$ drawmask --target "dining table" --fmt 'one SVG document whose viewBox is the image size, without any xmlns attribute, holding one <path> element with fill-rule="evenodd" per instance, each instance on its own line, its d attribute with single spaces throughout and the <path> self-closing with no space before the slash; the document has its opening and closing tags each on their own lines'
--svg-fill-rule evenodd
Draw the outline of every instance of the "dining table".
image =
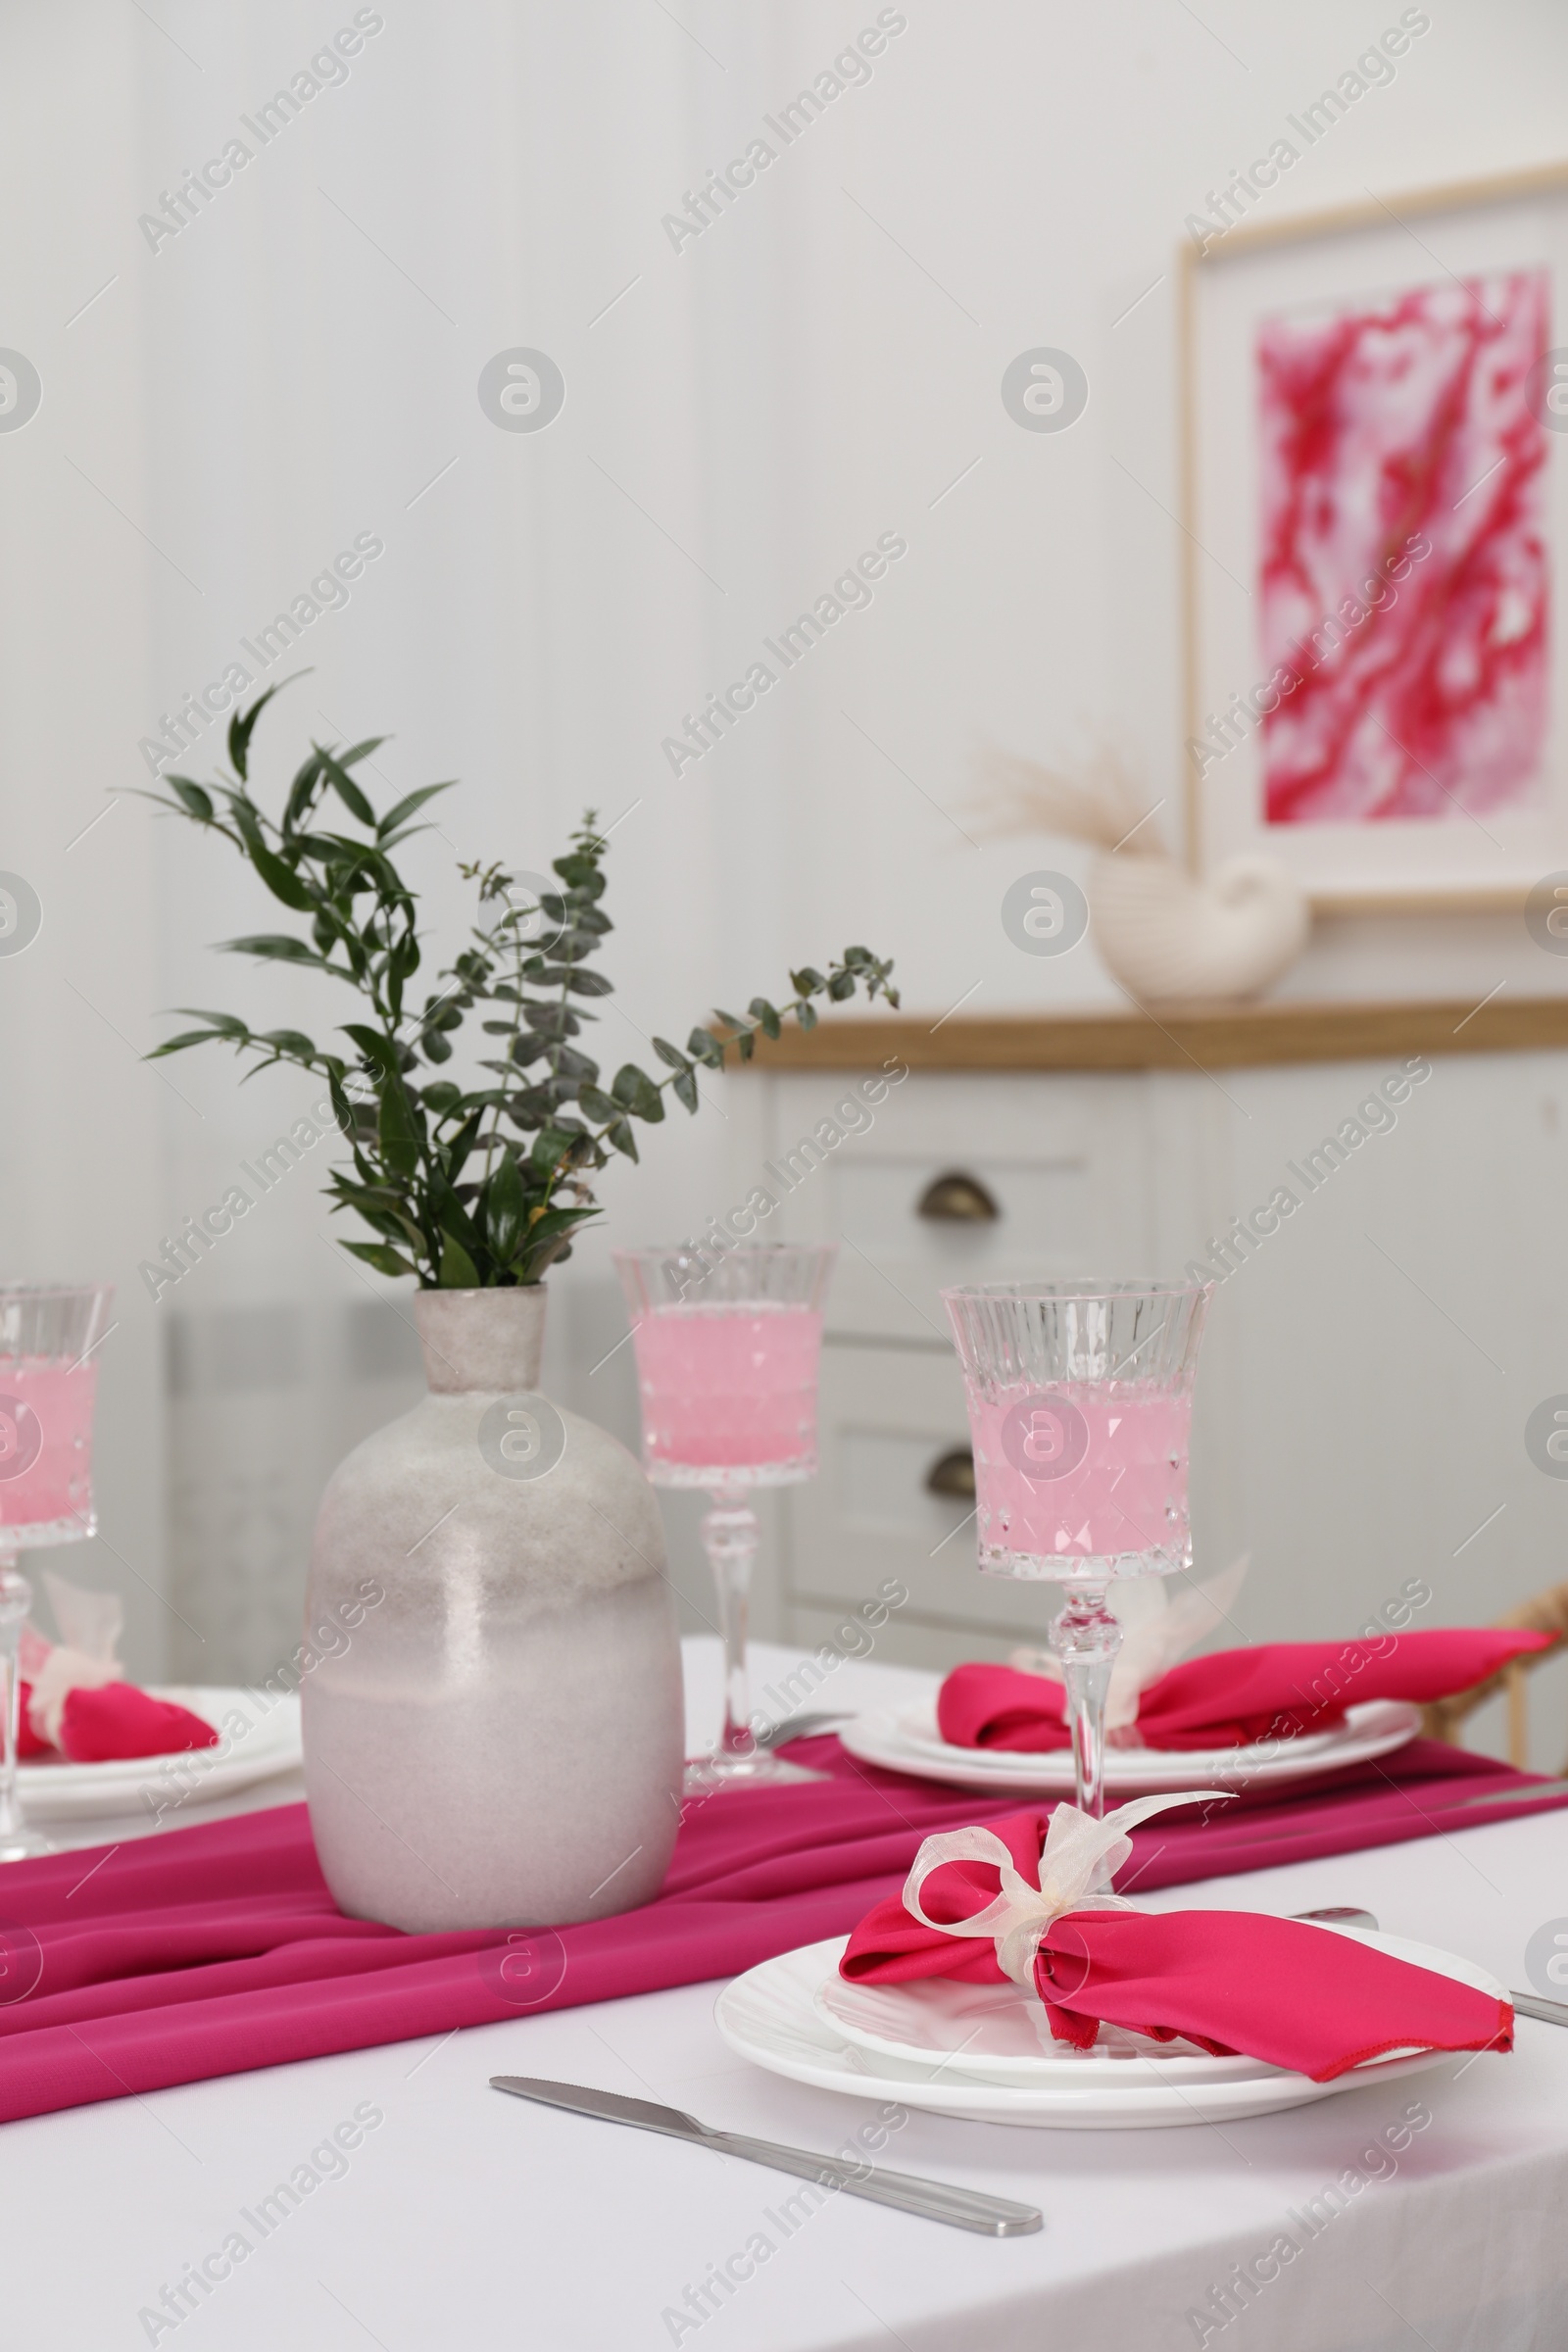
<svg viewBox="0 0 1568 2352">
<path fill-rule="evenodd" d="M 780 2078 L 732 2053 L 714 2027 L 718 1978 L 77 2105 L 0 2126 L 0 2341 L 17 2352 L 107 2352 L 178 2338 L 180 2352 L 640 2352 L 695 2343 L 705 2352 L 1165 2352 L 1206 2343 L 1271 2352 L 1509 2352 L 1568 2343 L 1568 2029 L 1520 2015 L 1511 2054 L 1483 2050 L 1251 2121 L 1115 2131 L 1022 2128 L 919 2112 L 870 2083 L 863 2101 Z M 1460 1954 L 1528 1991 L 1527 1957 L 1557 1915 L 1568 1944 L 1568 1816 L 1551 1807 L 1363 1849 L 1155 1888 L 1138 1898 L 1153 1909 L 1363 1907 L 1391 1933 Z M 827 2153 L 874 2124 L 879 2164 L 1038 2206 L 1043 2229 L 993 2240 L 845 2194 L 798 2194 L 798 2181 L 705 2148 L 496 2093 L 497 2074 L 595 2086 L 687 2111 L 710 2125 Z M 867 1657 L 805 1671 L 799 1651 L 758 1642 L 751 1656 L 757 1687 L 809 1690 L 805 1706 L 850 1710 L 902 1705 L 934 1691 L 936 1675 Z M 707 1636 L 684 1643 L 690 1751 L 705 1746 L 721 1710 L 719 1645 Z M 176 1817 L 181 1826 L 301 1799 L 303 1780 L 291 1773 Z M 175 1832 L 133 1817 L 57 1824 L 56 1843 L 94 1848 Z M 201 2297 L 164 2294 L 239 2230 L 254 2243 Z M 259 2230 L 240 2222 L 304 2164 L 317 2181 Z M 977 1822 L 1018 1802 L 976 1795 Z"/>
</svg>

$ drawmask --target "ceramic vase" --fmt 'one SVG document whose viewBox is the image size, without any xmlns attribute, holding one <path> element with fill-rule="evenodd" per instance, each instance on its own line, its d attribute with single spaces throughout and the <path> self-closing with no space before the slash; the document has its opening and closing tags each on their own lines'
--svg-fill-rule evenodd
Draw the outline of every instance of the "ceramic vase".
<svg viewBox="0 0 1568 2352">
<path fill-rule="evenodd" d="M 1278 859 L 1242 855 L 1222 862 L 1209 881 L 1197 881 L 1166 856 L 1104 854 L 1096 858 L 1088 881 L 1095 940 L 1105 965 L 1138 1002 L 1241 1002 L 1258 996 L 1300 956 L 1310 931 L 1310 909 L 1298 886 Z"/>
<path fill-rule="evenodd" d="M 313 1650 L 328 1649 L 302 1681 L 307 1788 L 316 1846 L 331 1892 L 343 1912 L 417 1932 L 562 1924 L 626 1911 L 658 1892 L 677 1830 L 684 1742 L 680 1655 L 660 1513 L 637 1461 L 608 1433 L 537 1394 L 547 1299 L 538 1287 L 419 1293 L 414 1302 L 429 1392 L 413 1410 L 360 1444 L 330 1478 L 314 1531 L 308 1605 Z"/>
</svg>

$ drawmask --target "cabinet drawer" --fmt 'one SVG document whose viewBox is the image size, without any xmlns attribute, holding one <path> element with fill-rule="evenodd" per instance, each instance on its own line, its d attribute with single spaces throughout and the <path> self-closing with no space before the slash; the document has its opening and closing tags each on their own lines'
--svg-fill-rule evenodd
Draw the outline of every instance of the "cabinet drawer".
<svg viewBox="0 0 1568 2352">
<path fill-rule="evenodd" d="M 789 1077 L 778 1080 L 772 1105 L 773 1154 L 764 1180 L 780 1195 L 779 1229 L 795 1240 L 839 1239 L 840 1255 L 827 1306 L 827 1329 L 841 1335 L 947 1344 L 949 1333 L 939 1290 L 956 1283 L 1138 1270 L 1150 1256 L 1147 1113 L 1138 1079 L 1018 1078 L 1000 1080 L 916 1072 L 870 1105 L 857 1082 Z"/>
<path fill-rule="evenodd" d="M 864 1601 L 888 1579 L 898 1579 L 909 1596 L 895 1612 L 898 1625 L 982 1630 L 1013 1640 L 1039 1641 L 1058 1602 L 1055 1589 L 980 1575 L 976 1566 L 972 1500 L 942 1497 L 928 1491 L 926 1477 L 941 1458 L 969 1446 L 962 1377 L 952 1351 L 830 1343 L 823 1349 L 819 1412 L 820 1470 L 815 1481 L 787 1493 L 786 1590 L 793 1624 L 816 1623 L 815 1612 Z M 891 1640 L 891 1620 L 884 1654 L 905 1654 Z M 963 1654 L 959 1640 L 950 1654 Z"/>
</svg>

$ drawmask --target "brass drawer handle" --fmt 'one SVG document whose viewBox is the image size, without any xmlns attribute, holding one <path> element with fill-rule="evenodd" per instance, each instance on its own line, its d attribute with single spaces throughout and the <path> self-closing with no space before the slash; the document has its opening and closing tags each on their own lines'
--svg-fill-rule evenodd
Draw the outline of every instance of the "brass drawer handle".
<svg viewBox="0 0 1568 2352">
<path fill-rule="evenodd" d="M 951 1449 L 938 1457 L 928 1470 L 924 1483 L 927 1492 L 940 1497 L 973 1502 L 976 1497 L 976 1483 L 972 1451 L 967 1446 Z"/>
<path fill-rule="evenodd" d="M 917 1213 L 928 1220 L 977 1223 L 998 1221 L 1002 1213 L 995 1199 L 980 1180 L 962 1171 L 948 1171 L 934 1178 L 918 1201 Z"/>
</svg>

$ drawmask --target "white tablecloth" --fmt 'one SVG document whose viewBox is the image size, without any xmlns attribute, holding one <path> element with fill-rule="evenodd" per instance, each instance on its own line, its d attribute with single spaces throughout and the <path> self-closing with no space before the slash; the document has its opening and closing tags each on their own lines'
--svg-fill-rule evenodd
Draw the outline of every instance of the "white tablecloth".
<svg viewBox="0 0 1568 2352">
<path fill-rule="evenodd" d="M 631 2352 L 675 2344 L 727 2352 L 1163 2352 L 1201 2343 L 1268 2352 L 1518 2352 L 1568 2345 L 1568 2031 L 1521 2019 L 1515 2054 L 1447 2061 L 1428 2074 L 1246 2124 L 1107 2134 L 1012 2130 L 910 2114 L 881 2160 L 1039 2203 L 1044 2233 L 1000 2244 L 840 2196 L 781 2227 L 789 2180 L 656 2137 L 543 2110 L 487 2089 L 496 2071 L 596 2083 L 685 2107 L 713 2124 L 831 2149 L 874 2110 L 755 2071 L 726 2051 L 710 2023 L 716 1984 L 707 1984 L 206 2082 L 11 2125 L 0 2131 L 0 2342 L 8 2352 L 102 2352 L 153 2342 L 232 2352 Z M 1559 1813 L 1160 1892 L 1151 1903 L 1294 1910 L 1335 1902 L 1366 1905 L 1392 1930 L 1465 1952 L 1520 1986 L 1529 1936 L 1568 1906 L 1568 1819 Z M 175 2328 L 140 2315 L 237 2230 L 251 2248 Z M 1304 2249 L 1224 2322 L 1209 2294 L 1285 2233 Z M 842 1667 L 831 1694 L 859 1702 L 927 1687 L 931 1678 L 868 1663 Z M 717 1701 L 713 1644 L 689 1648 L 689 1684 L 700 1737 Z M 322 2178 L 261 2235 L 256 2208 L 302 2165 Z M 1397 2157 L 1362 2155 L 1414 2099 L 1432 2118 Z M 700 2290 L 728 2262 L 740 2283 Z M 760 1647 L 763 1680 L 788 1661 Z"/>
</svg>

